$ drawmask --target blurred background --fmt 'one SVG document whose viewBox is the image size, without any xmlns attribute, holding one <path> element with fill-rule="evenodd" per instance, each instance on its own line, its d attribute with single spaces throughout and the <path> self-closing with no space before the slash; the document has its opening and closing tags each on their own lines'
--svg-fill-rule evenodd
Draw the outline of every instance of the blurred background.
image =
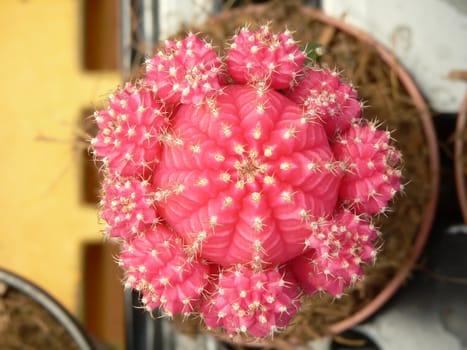
<svg viewBox="0 0 467 350">
<path fill-rule="evenodd" d="M 123 294 L 120 290 L 118 269 L 112 260 L 113 248 L 109 245 L 103 246 L 97 213 L 96 178 L 85 144 L 85 132 L 89 132 L 87 116 L 105 102 L 105 96 L 130 75 L 130 66 L 137 58 L 137 52 L 151 51 L 153 43 L 177 31 L 182 24 L 201 23 L 209 13 L 219 11 L 222 7 L 235 5 L 236 1 L 196 0 L 180 0 L 139 1 L 139 6 L 146 9 L 145 27 L 132 28 L 129 18 L 136 15 L 127 7 L 136 1 L 95 0 L 1 0 L 0 5 L 0 119 L 0 266 L 26 277 L 44 288 L 90 329 L 95 336 L 123 349 Z M 467 2 L 460 0 L 375 1 L 322 0 L 306 2 L 336 17 L 345 16 L 346 21 L 370 33 L 394 52 L 413 76 L 433 111 L 440 134 L 446 141 L 450 136 L 467 87 L 464 81 L 450 79 L 453 73 L 467 69 Z M 456 199 L 452 195 L 452 178 L 445 178 L 444 193 L 439 197 L 454 206 Z M 443 217 L 451 223 L 462 226 L 459 212 L 455 210 Z M 144 38 L 137 38 L 139 47 L 135 48 L 134 32 L 145 32 Z"/>
<path fill-rule="evenodd" d="M 84 2 L 72 0 L 54 0 L 22 1 L 9 0 L 0 2 L 0 90 L 1 98 L 0 157 L 2 170 L 0 190 L 0 265 L 27 277 L 45 287 L 69 309 L 76 313 L 79 309 L 79 286 L 82 282 L 80 253 L 84 242 L 100 240 L 95 204 L 86 204 L 84 200 L 82 158 L 83 143 L 79 143 L 83 117 L 101 101 L 103 96 L 121 81 L 121 75 L 115 65 L 106 69 L 86 68 L 84 56 Z"/>
</svg>

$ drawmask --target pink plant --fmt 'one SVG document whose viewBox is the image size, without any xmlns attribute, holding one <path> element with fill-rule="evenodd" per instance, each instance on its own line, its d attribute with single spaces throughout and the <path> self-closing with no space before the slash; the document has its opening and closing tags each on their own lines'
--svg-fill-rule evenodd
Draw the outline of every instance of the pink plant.
<svg viewBox="0 0 467 350">
<path fill-rule="evenodd" d="M 375 214 L 387 210 L 386 205 L 401 188 L 400 179 L 401 173 L 396 167 L 400 160 L 400 153 L 390 143 L 391 139 L 390 132 L 377 129 L 375 123 L 363 122 L 354 124 L 347 130 L 338 136 L 333 146 L 334 155 L 340 160 L 346 163 L 348 170 L 342 180 L 339 196 L 346 206 L 351 207 L 359 214 Z"/>
<path fill-rule="evenodd" d="M 336 296 L 341 296 L 345 287 L 352 285 L 363 277 L 361 263 L 372 263 L 376 257 L 376 250 L 373 245 L 378 233 L 375 227 L 365 219 L 347 210 L 335 213 L 334 217 L 330 220 L 321 219 L 312 223 L 312 232 L 306 242 L 308 251 L 289 262 L 293 274 L 297 278 L 305 293 L 312 294 L 318 291 L 324 291 Z"/>
<path fill-rule="evenodd" d="M 221 66 L 221 62 L 217 55 L 210 45 L 202 40 L 194 34 L 189 34 L 185 39 L 178 41 L 166 41 L 162 50 L 153 57 L 147 61 L 146 68 L 147 75 L 146 79 L 152 89 L 160 98 L 169 103 L 191 103 L 198 104 L 202 102 L 205 98 L 215 94 L 220 87 L 220 78 L 219 74 Z"/>
<path fill-rule="evenodd" d="M 243 27 L 234 37 L 225 59 L 228 73 L 237 83 L 244 84 L 259 82 L 265 83 L 273 89 L 279 90 L 288 88 L 292 86 L 296 79 L 301 74 L 305 58 L 304 53 L 299 49 L 290 32 L 273 33 L 268 26 L 263 26 L 258 30 L 253 32 Z"/>
<path fill-rule="evenodd" d="M 192 313 L 201 298 L 201 294 L 208 281 L 210 266 L 202 261 L 191 261 L 185 253 L 181 240 L 177 237 L 164 226 L 160 226 L 155 229 L 148 229 L 144 236 L 138 237 L 123 244 L 120 260 L 120 264 L 126 270 L 125 283 L 126 287 L 137 289 L 142 293 L 142 301 L 149 311 L 161 306 L 166 314 L 171 315 L 178 313 L 188 314 Z"/>
<path fill-rule="evenodd" d="M 157 204 L 163 218 L 189 245 L 200 242 L 200 256 L 223 266 L 256 262 L 279 264 L 289 260 L 302 253 L 308 233 L 302 214 L 318 216 L 330 213 L 335 209 L 338 198 L 338 190 L 343 171 L 333 155 L 323 127 L 316 123 L 303 123 L 301 108 L 281 94 L 274 90 L 265 90 L 260 97 L 255 88 L 243 85 L 230 85 L 217 97 L 215 107 L 205 106 L 183 105 L 177 111 L 172 127 L 173 134 L 181 140 L 180 144 L 165 148 L 153 180 L 155 188 L 173 189 L 164 201 Z M 214 118 L 212 108 L 218 116 Z"/>
<path fill-rule="evenodd" d="M 109 96 L 109 103 L 108 108 L 95 112 L 94 117 L 100 132 L 91 142 L 96 156 L 100 158 L 107 167 L 110 173 L 126 176 L 144 176 L 149 177 L 152 172 L 152 167 L 160 156 L 161 150 L 160 139 L 168 125 L 170 112 L 162 101 L 151 91 L 143 85 L 137 85 L 127 84 L 124 88 Z"/>
<path fill-rule="evenodd" d="M 224 269 L 218 273 L 214 289 L 201 307 L 203 318 L 209 328 L 223 327 L 228 334 L 244 333 L 248 332 L 252 336 L 259 337 L 276 332 L 281 327 L 285 327 L 299 308 L 299 288 L 294 280 L 276 268 L 267 268 L 255 271 L 245 265 Z"/>
<path fill-rule="evenodd" d="M 168 41 L 161 51 L 147 61 L 145 78 L 135 84 L 128 84 L 110 98 L 109 107 L 94 114 L 100 131 L 92 143 L 95 154 L 103 161 L 106 177 L 103 187 L 101 216 L 107 222 L 107 234 L 122 241 L 120 262 L 125 272 L 126 286 L 140 290 L 143 304 L 149 309 L 159 308 L 166 314 L 199 314 L 208 328 L 221 328 L 228 334 L 247 333 L 256 338 L 270 335 L 286 326 L 300 308 L 300 295 L 324 292 L 337 296 L 363 278 L 362 264 L 372 263 L 376 257 L 375 241 L 379 231 L 372 225 L 372 217 L 386 210 L 388 203 L 400 188 L 399 154 L 392 144 L 389 133 L 360 118 L 361 107 L 355 90 L 329 69 L 305 65 L 305 56 L 289 32 L 274 34 L 266 25 L 255 32 L 245 28 L 238 32 L 224 57 L 218 57 L 213 48 L 193 34 L 180 41 Z"/>
<path fill-rule="evenodd" d="M 345 131 L 361 114 L 361 105 L 357 98 L 357 93 L 352 86 L 342 81 L 337 73 L 326 68 L 309 66 L 304 71 L 304 76 L 296 86 L 293 86 L 287 96 L 292 100 L 303 106 L 306 115 L 311 119 L 319 119 L 324 126 L 327 133 L 330 138 L 341 132 Z"/>
<path fill-rule="evenodd" d="M 101 215 L 107 224 L 106 229 L 106 234 L 110 237 L 128 240 L 137 235 L 144 234 L 148 228 L 156 222 L 156 214 L 154 204 L 154 193 L 152 189 L 152 185 L 146 180 L 140 180 L 136 178 L 120 178 L 107 175 L 103 184 L 103 193 L 101 201 Z"/>
</svg>

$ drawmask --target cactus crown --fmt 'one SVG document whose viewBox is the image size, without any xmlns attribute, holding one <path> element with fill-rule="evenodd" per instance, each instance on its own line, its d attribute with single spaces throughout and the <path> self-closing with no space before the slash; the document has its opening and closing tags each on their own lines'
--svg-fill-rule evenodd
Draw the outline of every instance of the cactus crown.
<svg viewBox="0 0 467 350">
<path fill-rule="evenodd" d="M 247 333 L 255 338 L 271 335 L 287 325 L 300 306 L 300 295 L 325 292 L 338 296 L 363 277 L 362 264 L 373 262 L 376 256 L 374 243 L 379 231 L 372 224 L 372 217 L 386 210 L 388 203 L 401 188 L 400 155 L 391 143 L 391 133 L 377 129 L 376 123 L 361 119 L 361 107 L 356 90 L 331 70 L 306 61 L 305 53 L 299 49 L 290 32 L 273 33 L 267 25 L 255 31 L 244 27 L 234 36 L 224 57 L 219 57 L 211 45 L 192 34 L 179 41 L 167 41 L 158 53 L 146 61 L 146 75 L 135 83 L 128 83 L 109 97 L 108 107 L 93 114 L 100 131 L 91 143 L 93 153 L 104 164 L 105 178 L 102 188 L 101 215 L 106 223 L 106 234 L 121 242 L 120 264 L 125 271 L 125 286 L 139 290 L 142 302 L 149 311 L 158 308 L 165 314 L 200 315 L 208 328 L 221 328 L 228 334 Z"/>
</svg>

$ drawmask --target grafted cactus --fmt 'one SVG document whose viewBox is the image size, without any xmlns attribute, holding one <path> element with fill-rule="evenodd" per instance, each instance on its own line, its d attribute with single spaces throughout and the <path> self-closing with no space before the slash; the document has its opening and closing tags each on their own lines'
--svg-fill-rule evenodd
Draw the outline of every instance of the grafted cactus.
<svg viewBox="0 0 467 350">
<path fill-rule="evenodd" d="M 400 188 L 399 153 L 391 143 L 390 132 L 377 130 L 376 123 L 361 119 L 361 107 L 355 90 L 334 72 L 315 63 L 305 64 L 306 58 L 289 32 L 274 33 L 266 26 L 254 31 L 244 28 L 234 36 L 224 57 L 219 57 L 211 46 L 193 34 L 179 41 L 167 41 L 162 49 L 146 62 L 146 75 L 134 84 L 128 84 L 110 97 L 108 108 L 95 113 L 100 132 L 91 143 L 96 156 L 103 161 L 106 179 L 103 185 L 101 217 L 106 221 L 108 236 L 118 238 L 123 246 L 119 262 L 125 271 L 125 286 L 139 290 L 147 309 L 159 308 L 166 314 L 200 315 L 208 328 L 222 328 L 227 334 L 246 333 L 254 337 L 263 337 L 282 330 L 299 310 L 301 295 L 325 292 L 338 296 L 363 277 L 362 264 L 373 263 L 377 252 L 374 246 L 379 231 L 372 224 L 373 217 L 386 210 L 388 203 Z"/>
</svg>

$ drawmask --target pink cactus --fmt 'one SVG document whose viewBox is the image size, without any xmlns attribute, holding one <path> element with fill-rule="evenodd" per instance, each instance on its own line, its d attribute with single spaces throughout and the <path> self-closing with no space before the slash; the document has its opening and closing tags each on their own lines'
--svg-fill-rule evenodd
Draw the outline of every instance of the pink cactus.
<svg viewBox="0 0 467 350">
<path fill-rule="evenodd" d="M 268 26 L 263 26 L 257 31 L 251 31 L 246 28 L 242 28 L 234 37 L 228 53 L 225 60 L 227 64 L 227 70 L 231 77 L 238 83 L 242 84 L 260 82 L 276 90 L 289 88 L 294 84 L 296 79 L 301 72 L 305 59 L 304 53 L 299 49 L 290 32 L 285 32 L 277 34 L 272 32 Z"/>
<path fill-rule="evenodd" d="M 304 65 L 305 57 L 288 32 L 275 34 L 266 26 L 256 31 L 243 29 L 236 35 L 225 57 L 219 58 L 211 46 L 192 34 L 180 41 L 168 41 L 163 49 L 147 62 L 144 80 L 119 91 L 110 100 L 109 108 L 95 113 L 100 132 L 93 141 L 94 151 L 106 168 L 101 215 L 107 223 L 108 236 L 119 238 L 122 245 L 121 264 L 125 272 L 127 285 L 140 291 L 143 303 L 148 309 L 159 308 L 168 315 L 179 313 L 200 315 L 209 328 L 222 328 L 227 334 L 246 333 L 256 338 L 270 335 L 286 326 L 300 307 L 300 295 L 325 292 L 338 296 L 363 277 L 362 264 L 372 263 L 376 256 L 375 242 L 378 232 L 371 222 L 374 215 L 383 212 L 400 187 L 399 153 L 390 142 L 390 134 L 361 119 L 361 107 L 354 89 L 329 70 Z"/>
<path fill-rule="evenodd" d="M 154 204 L 155 199 L 152 185 L 145 180 L 140 180 L 133 178 L 120 178 L 111 176 L 107 176 L 102 187 L 103 193 L 101 203 L 101 216 L 107 224 L 106 229 L 106 234 L 110 237 L 128 240 L 137 235 L 141 235 L 156 222 L 156 214 Z"/>
<path fill-rule="evenodd" d="M 342 295 L 344 288 L 355 283 L 362 278 L 363 274 L 360 264 L 373 262 L 376 257 L 376 251 L 373 245 L 378 233 L 375 227 L 363 218 L 349 211 L 345 210 L 335 214 L 333 218 L 329 220 L 320 219 L 312 223 L 312 232 L 307 240 L 307 252 L 290 262 L 290 267 L 306 294 L 311 294 L 321 290 L 336 296 Z"/>
<path fill-rule="evenodd" d="M 359 214 L 374 214 L 385 211 L 387 204 L 401 188 L 400 180 L 401 174 L 396 167 L 400 160 L 400 153 L 390 143 L 390 132 L 377 129 L 375 124 L 370 122 L 363 122 L 358 124 L 354 124 L 345 132 L 338 136 L 333 148 L 334 155 L 340 160 L 346 163 L 348 168 L 340 187 L 340 199 L 345 202 L 346 206 L 351 207 Z"/>
<path fill-rule="evenodd" d="M 225 266 L 240 263 L 250 263 L 258 260 L 269 263 L 280 264 L 302 253 L 304 248 L 304 242 L 308 234 L 302 212 L 317 216 L 331 213 L 336 205 L 342 170 L 334 158 L 323 127 L 315 123 L 302 123 L 301 108 L 281 94 L 273 90 L 267 90 L 259 97 L 256 88 L 242 85 L 231 85 L 215 100 L 217 117 L 213 117 L 211 108 L 183 105 L 175 115 L 172 130 L 184 143 L 177 146 L 165 148 L 153 182 L 156 188 L 174 188 L 171 194 L 157 205 L 161 214 L 170 226 L 181 235 L 187 244 L 203 242 L 199 252 L 201 257 Z"/>
<path fill-rule="evenodd" d="M 168 117 L 170 113 L 163 102 L 144 86 L 138 85 L 126 84 L 124 88 L 109 96 L 109 105 L 107 109 L 96 112 L 94 116 L 100 131 L 91 142 L 95 154 L 107 165 L 109 172 L 123 176 L 146 176 L 152 174 L 152 170 L 161 151 L 160 138 L 164 131 L 168 126 Z"/>
<path fill-rule="evenodd" d="M 144 236 L 138 237 L 124 244 L 120 258 L 120 263 L 126 272 L 125 285 L 130 288 L 134 288 L 142 292 L 142 303 L 150 310 L 161 306 L 166 314 L 171 315 L 178 313 L 189 314 L 194 311 L 196 304 L 200 301 L 203 290 L 208 281 L 210 267 L 202 261 L 191 261 L 184 252 L 181 240 L 174 235 L 164 226 L 159 225 L 154 229 L 148 229 Z"/>
<path fill-rule="evenodd" d="M 329 137 L 332 138 L 337 134 L 346 130 L 354 120 L 359 118 L 361 114 L 361 105 L 357 98 L 357 93 L 352 86 L 342 81 L 337 73 L 326 68 L 314 67 L 307 67 L 303 76 L 298 84 L 292 87 L 288 95 L 290 99 L 303 106 L 306 116 L 313 120 L 319 120 L 324 126 Z"/>
<path fill-rule="evenodd" d="M 163 50 L 159 51 L 156 55 L 147 61 L 146 66 L 146 70 L 147 74 L 146 79 L 158 96 L 170 103 L 177 103 L 177 102 L 198 104 L 208 97 L 216 93 L 220 86 L 220 80 L 221 62 L 210 44 L 206 43 L 194 34 L 190 34 L 185 39 L 178 41 L 166 41 Z"/>
<path fill-rule="evenodd" d="M 291 276 L 286 275 L 276 268 L 272 268 L 256 271 L 244 265 L 227 269 L 223 269 L 219 272 L 215 283 L 215 287 L 210 296 L 201 307 L 201 314 L 206 324 L 210 328 L 222 327 L 228 334 L 247 333 L 255 337 L 259 337 L 276 332 L 281 327 L 286 326 L 294 314 L 298 311 L 300 303 L 299 298 L 300 293 L 296 283 Z"/>
</svg>

